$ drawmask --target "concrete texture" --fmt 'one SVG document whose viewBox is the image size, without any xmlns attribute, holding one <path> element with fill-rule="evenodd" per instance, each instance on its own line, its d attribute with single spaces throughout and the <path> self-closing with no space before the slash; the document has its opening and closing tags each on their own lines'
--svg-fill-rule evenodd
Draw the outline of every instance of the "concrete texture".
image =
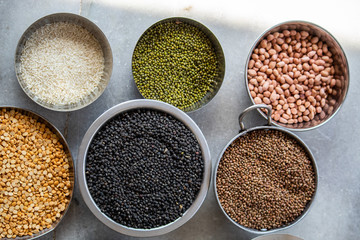
<svg viewBox="0 0 360 240">
<path fill-rule="evenodd" d="M 139 37 L 149 26 L 161 19 L 174 16 L 190 17 L 203 23 L 215 34 L 222 45 L 226 60 L 226 72 L 223 85 L 216 97 L 204 108 L 189 114 L 201 128 L 208 142 L 214 164 L 223 146 L 240 131 L 237 119 L 239 113 L 251 104 L 246 92 L 244 81 L 244 68 L 248 52 L 256 38 L 267 28 L 274 24 L 266 24 L 260 25 L 252 18 L 237 24 L 231 22 L 225 10 L 216 7 L 211 15 L 192 7 L 192 3 L 207 6 L 207 1 L 168 1 L 166 6 L 154 4 L 150 8 L 147 0 L 142 6 L 140 1 L 135 1 L 131 4 L 125 5 L 131 1 L 120 1 L 113 5 L 111 0 L 94 1 L 90 0 L 54 0 L 50 1 L 38 0 L 0 0 L 0 105 L 9 105 L 26 108 L 35 111 L 49 120 L 64 133 L 76 161 L 79 144 L 87 129 L 98 116 L 111 107 L 119 103 L 140 97 L 134 84 L 131 72 L 131 60 L 132 52 Z M 101 97 L 88 107 L 71 113 L 54 112 L 43 108 L 31 101 L 21 89 L 16 79 L 14 68 L 14 55 L 17 41 L 28 26 L 41 17 L 55 12 L 68 12 L 80 14 L 88 18 L 100 27 L 108 38 L 112 48 L 114 59 L 113 73 L 108 87 Z M 348 58 L 351 78 L 348 96 L 339 113 L 329 122 L 318 129 L 298 134 L 310 147 L 316 159 L 319 170 L 319 185 L 317 197 L 310 212 L 300 223 L 281 233 L 287 233 L 309 240 L 325 239 L 329 240 L 346 239 L 358 239 L 360 235 L 360 167 L 360 130 L 357 126 L 360 116 L 358 109 L 360 86 L 358 79 L 360 72 L 360 43 L 344 34 L 338 37 Z M 236 227 L 222 214 L 216 202 L 212 185 L 206 200 L 196 215 L 187 223 L 171 233 L 153 239 L 251 239 L 252 237 Z M 56 230 L 39 239 L 59 239 L 63 240 L 82 239 L 137 239 L 125 236 L 110 229 L 97 220 L 84 203 L 77 188 L 69 211 Z M 323 13 L 319 11 L 312 20 L 298 12 L 294 13 L 294 18 L 312 21 L 321 25 L 330 31 L 339 32 L 330 25 L 326 25 L 326 21 L 335 18 L 333 12 Z M 258 113 L 251 113 L 246 120 L 248 126 L 264 124 L 264 120 Z M 345 27 L 351 24 L 358 29 L 352 15 L 335 16 Z M 283 17 L 279 14 L 273 16 L 270 22 L 278 23 L 291 19 Z M 262 17 L 262 12 L 267 12 L 265 8 L 258 8 L 253 15 Z M 228 5 L 237 1 L 223 1 L 224 8 L 229 9 Z M 344 5 L 350 10 L 357 7 L 348 3 Z M 208 6 L 217 6 L 211 0 Z M 134 3 L 139 3 L 138 8 L 134 7 Z M 334 5 L 330 10 L 337 11 Z"/>
</svg>

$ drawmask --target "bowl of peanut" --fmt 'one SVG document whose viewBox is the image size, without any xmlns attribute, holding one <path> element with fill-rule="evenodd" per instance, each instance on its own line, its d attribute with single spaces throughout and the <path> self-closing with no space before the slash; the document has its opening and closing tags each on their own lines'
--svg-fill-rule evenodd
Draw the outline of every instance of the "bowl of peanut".
<svg viewBox="0 0 360 240">
<path fill-rule="evenodd" d="M 314 129 L 328 122 L 339 110 L 346 97 L 349 86 L 349 68 L 346 56 L 341 46 L 331 34 L 321 27 L 315 24 L 303 21 L 288 21 L 274 26 L 263 33 L 256 41 L 251 49 L 246 63 L 245 82 L 251 101 L 255 104 L 265 104 L 272 107 L 272 117 L 274 125 L 281 126 L 293 131 L 302 131 Z M 258 110 L 266 119 L 265 110 Z"/>
</svg>

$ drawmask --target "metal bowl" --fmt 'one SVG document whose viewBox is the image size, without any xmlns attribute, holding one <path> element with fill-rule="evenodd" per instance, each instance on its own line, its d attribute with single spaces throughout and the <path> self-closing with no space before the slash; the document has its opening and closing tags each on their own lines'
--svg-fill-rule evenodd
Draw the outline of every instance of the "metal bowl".
<svg viewBox="0 0 360 240">
<path fill-rule="evenodd" d="M 270 34 L 280 31 L 287 30 L 307 31 L 312 35 L 316 36 L 328 45 L 329 51 L 333 53 L 333 57 L 335 70 L 335 74 L 342 82 L 341 86 L 336 88 L 337 94 L 332 101 L 329 101 L 323 109 L 324 114 L 316 114 L 314 119 L 309 121 L 295 124 L 284 124 L 277 121 L 273 121 L 273 124 L 277 126 L 281 126 L 289 129 L 293 131 L 302 131 L 311 130 L 321 126 L 330 120 L 339 110 L 345 100 L 349 86 L 349 68 L 347 59 L 341 46 L 333 36 L 327 31 L 318 25 L 304 21 L 287 21 L 274 26 L 265 31 L 254 43 L 250 51 L 246 62 L 245 71 L 245 83 L 248 94 L 253 104 L 255 104 L 254 100 L 251 95 L 248 85 L 249 80 L 247 75 L 248 65 L 254 50 L 260 43 L 264 39 Z M 260 110 L 259 111 L 262 116 L 266 118 L 266 114 Z"/>
<path fill-rule="evenodd" d="M 20 240 L 31 239 L 35 239 L 44 235 L 54 230 L 58 225 L 64 217 L 70 206 L 71 200 L 72 200 L 75 181 L 75 175 L 74 164 L 70 149 L 65 139 L 59 130 L 47 120 L 43 117 L 31 111 L 26 109 L 9 106 L 1 106 L 0 111 L 3 109 L 14 110 L 24 115 L 31 117 L 35 119 L 40 123 L 44 123 L 46 127 L 50 129 L 58 138 L 60 142 L 63 146 L 63 148 L 69 160 L 69 168 L 71 187 L 69 196 L 70 200 L 68 204 L 63 212 L 60 217 L 57 221 L 52 223 L 51 228 L 47 228 L 37 233 L 30 236 L 30 235 L 14 238 Z"/>
<path fill-rule="evenodd" d="M 194 121 L 186 114 L 180 110 L 166 103 L 154 100 L 144 100 L 133 100 L 122 103 L 113 107 L 108 110 L 95 120 L 86 133 L 80 145 L 77 166 L 77 176 L 81 193 L 86 204 L 95 216 L 106 225 L 116 231 L 127 235 L 139 237 L 148 237 L 161 235 L 169 232 L 179 227 L 188 221 L 195 214 L 202 204 L 206 196 L 209 187 L 211 176 L 211 163 L 210 152 L 205 138 L 201 131 Z M 174 117 L 180 121 L 193 132 L 201 148 L 204 162 L 204 172 L 202 184 L 199 192 L 196 198 L 188 210 L 178 219 L 166 225 L 150 229 L 138 229 L 125 226 L 114 221 L 103 213 L 101 211 L 94 201 L 90 193 L 88 188 L 85 174 L 87 153 L 93 138 L 101 127 L 108 121 L 118 114 L 135 109 L 150 109 L 164 112 Z"/>
<path fill-rule="evenodd" d="M 272 233 L 289 228 L 297 223 L 306 216 L 309 211 L 311 206 L 314 201 L 316 195 L 318 184 L 318 172 L 317 167 L 314 156 L 307 145 L 297 136 L 293 133 L 286 129 L 279 127 L 271 126 L 272 122 L 271 117 L 271 109 L 268 105 L 260 104 L 258 105 L 254 105 L 246 109 L 240 114 L 239 118 L 240 128 L 241 128 L 240 133 L 233 138 L 224 148 L 221 153 L 218 159 L 215 167 L 214 180 L 214 184 L 215 194 L 217 202 L 225 216 L 234 224 L 238 227 L 247 232 L 253 234 L 259 234 L 257 235 Z M 216 180 L 217 175 L 218 167 L 223 155 L 226 150 L 236 139 L 240 138 L 250 132 L 257 131 L 259 130 L 272 130 L 279 131 L 284 133 L 288 136 L 296 140 L 298 144 L 304 148 L 308 155 L 311 161 L 314 172 L 315 184 L 315 188 L 314 193 L 311 200 L 308 202 L 303 211 L 295 220 L 289 223 L 285 226 L 268 230 L 264 229 L 260 230 L 246 227 L 238 223 L 229 216 L 225 211 L 220 203 L 217 191 Z M 267 119 L 268 121 L 268 126 L 261 126 L 253 127 L 249 129 L 245 129 L 244 125 L 242 120 L 247 113 L 255 109 L 259 109 L 262 108 L 266 108 L 268 111 Z"/>
<path fill-rule="evenodd" d="M 15 70 L 18 81 L 23 90 L 33 101 L 42 106 L 51 110 L 60 111 L 72 111 L 80 109 L 94 102 L 104 91 L 110 79 L 112 73 L 113 59 L 110 45 L 104 33 L 92 22 L 86 18 L 79 15 L 68 13 L 56 13 L 41 18 L 32 24 L 23 34 L 18 42 L 15 54 Z M 67 22 L 76 24 L 88 30 L 98 41 L 102 49 L 104 57 L 104 73 L 96 89 L 90 94 L 86 96 L 78 102 L 76 103 L 61 105 L 57 105 L 51 104 L 40 99 L 30 91 L 21 76 L 20 72 L 21 58 L 21 54 L 26 42 L 36 30 L 47 24 L 55 23 L 57 22 Z"/>
<path fill-rule="evenodd" d="M 271 235 L 260 236 L 253 239 L 251 240 L 304 240 L 304 239 L 287 234 L 269 234 Z"/>
<path fill-rule="evenodd" d="M 174 18 L 169 18 L 161 20 L 157 22 L 151 26 L 142 34 L 137 43 L 134 49 L 135 50 L 140 41 L 150 30 L 159 25 L 170 22 L 175 22 L 179 23 L 183 22 L 193 26 L 197 28 L 205 34 L 212 44 L 217 58 L 218 70 L 218 75 L 216 79 L 214 79 L 215 83 L 212 90 L 211 88 L 202 99 L 192 105 L 182 110 L 186 112 L 191 112 L 201 108 L 211 101 L 215 96 L 219 90 L 222 84 L 224 78 L 225 72 L 225 59 L 223 51 L 221 46 L 215 35 L 204 25 L 194 20 L 188 18 L 178 17 L 172 17 Z M 145 98 L 142 94 L 137 85 L 137 88 L 141 96 Z M 133 73 L 135 68 L 132 67 Z M 133 57 L 134 59 L 134 54 Z"/>
</svg>

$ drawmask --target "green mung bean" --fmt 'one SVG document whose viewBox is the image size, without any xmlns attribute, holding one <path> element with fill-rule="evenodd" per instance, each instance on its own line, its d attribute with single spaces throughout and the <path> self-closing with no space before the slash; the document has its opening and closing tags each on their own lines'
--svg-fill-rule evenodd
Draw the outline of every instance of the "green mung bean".
<svg viewBox="0 0 360 240">
<path fill-rule="evenodd" d="M 145 98 L 159 100 L 173 105 L 181 109 L 186 109 L 202 99 L 206 93 L 214 88 L 218 74 L 218 61 L 212 43 L 202 31 L 196 27 L 187 23 L 175 21 L 171 22 L 165 22 L 155 26 L 147 31 L 140 39 L 137 44 L 134 51 L 132 63 L 134 79 L 140 92 Z"/>
</svg>

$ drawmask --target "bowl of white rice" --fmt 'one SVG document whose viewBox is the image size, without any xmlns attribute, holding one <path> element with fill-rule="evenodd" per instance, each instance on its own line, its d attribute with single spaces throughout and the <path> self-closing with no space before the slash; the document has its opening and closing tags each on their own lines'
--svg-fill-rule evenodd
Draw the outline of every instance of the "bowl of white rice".
<svg viewBox="0 0 360 240">
<path fill-rule="evenodd" d="M 71 111 L 80 109 L 94 102 L 104 91 L 110 79 L 112 71 L 113 59 L 109 42 L 103 32 L 93 23 L 89 20 L 79 15 L 68 13 L 56 13 L 42 18 L 33 23 L 23 34 L 20 39 L 17 46 L 15 56 L 15 69 L 17 78 L 20 85 L 24 91 L 33 101 L 46 108 L 57 111 Z"/>
</svg>

